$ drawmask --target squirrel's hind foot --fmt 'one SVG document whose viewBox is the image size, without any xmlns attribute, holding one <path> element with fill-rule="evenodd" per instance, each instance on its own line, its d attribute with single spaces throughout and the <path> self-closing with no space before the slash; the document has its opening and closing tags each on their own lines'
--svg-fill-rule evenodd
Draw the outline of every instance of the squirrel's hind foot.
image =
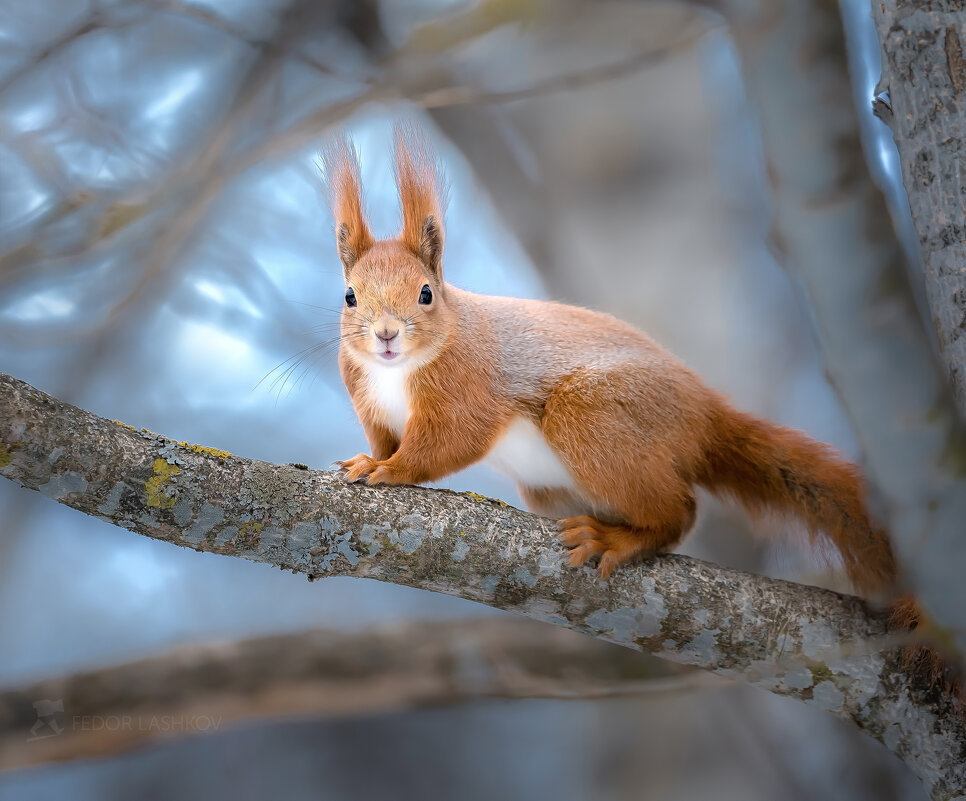
<svg viewBox="0 0 966 801">
<path fill-rule="evenodd" d="M 572 567 L 582 565 L 592 558 L 600 556 L 598 568 L 602 578 L 608 578 L 617 566 L 636 560 L 653 556 L 657 549 L 650 544 L 651 539 L 645 530 L 626 525 L 617 525 L 605 523 L 588 516 L 579 516 L 559 520 L 561 531 L 559 537 L 562 543 L 570 549 L 569 563 Z"/>
</svg>

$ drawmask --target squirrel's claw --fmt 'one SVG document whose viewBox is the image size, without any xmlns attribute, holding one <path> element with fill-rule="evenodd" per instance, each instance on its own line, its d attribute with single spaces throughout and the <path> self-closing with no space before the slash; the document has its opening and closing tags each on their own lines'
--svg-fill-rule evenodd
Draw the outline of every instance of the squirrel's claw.
<svg viewBox="0 0 966 801">
<path fill-rule="evenodd" d="M 378 463 L 369 456 L 361 453 L 350 459 L 336 463 L 345 480 L 349 483 L 369 483 L 367 479 L 377 467 Z"/>
</svg>

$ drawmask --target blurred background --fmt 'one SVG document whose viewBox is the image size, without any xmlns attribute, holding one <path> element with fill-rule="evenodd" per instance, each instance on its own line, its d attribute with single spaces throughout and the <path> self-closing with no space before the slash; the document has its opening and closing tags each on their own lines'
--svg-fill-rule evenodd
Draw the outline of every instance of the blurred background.
<svg viewBox="0 0 966 801">
<path fill-rule="evenodd" d="M 389 154 L 393 121 L 413 118 L 437 147 L 451 186 L 444 267 L 448 281 L 476 292 L 559 299 L 613 313 L 645 329 L 741 406 L 859 455 L 848 421 L 827 381 L 805 304 L 781 262 L 771 230 L 777 187 L 750 84 L 826 81 L 852 104 L 837 139 L 863 139 L 853 169 L 876 176 L 895 209 L 905 208 L 890 138 L 870 114 L 879 51 L 867 4 L 751 0 L 711 3 L 382 0 L 0 0 L 0 370 L 107 418 L 260 459 L 322 467 L 366 448 L 329 346 L 314 350 L 338 315 L 344 286 L 318 174 L 317 153 L 328 132 L 344 127 L 357 142 L 375 235 L 393 236 L 400 222 Z M 357 698 L 323 714 L 271 714 L 200 734 L 140 742 L 137 750 L 0 772 L 0 798 L 293 798 L 922 799 L 917 781 L 885 750 L 830 715 L 746 687 L 675 683 L 691 676 L 640 658 L 628 692 L 580 693 L 580 675 L 568 674 L 568 693 L 402 692 L 385 703 Z M 520 635 L 504 615 L 468 602 L 366 580 L 335 578 L 313 583 L 262 565 L 174 548 L 85 517 L 2 481 L 0 504 L 0 689 L 218 643 L 277 636 L 297 646 L 312 629 L 334 630 L 321 649 L 356 648 L 406 630 L 406 649 L 431 641 L 469 645 L 468 671 L 493 669 L 486 648 Z M 724 565 L 836 588 L 836 573 L 772 527 L 703 496 L 698 527 L 680 550 Z M 478 466 L 441 483 L 522 504 L 507 479 Z M 782 38 L 810 26 L 834 45 L 798 60 Z M 251 675 L 276 684 L 285 649 Z M 396 656 L 365 663 L 391 685 Z M 590 662 L 627 659 L 606 646 Z M 907 221 L 898 214 L 898 237 L 909 242 Z M 546 659 L 567 657 L 552 641 Z M 204 691 L 191 700 L 205 714 Z M 525 636 L 543 642 L 541 625 Z M 520 658 L 508 644 L 503 662 Z"/>
</svg>

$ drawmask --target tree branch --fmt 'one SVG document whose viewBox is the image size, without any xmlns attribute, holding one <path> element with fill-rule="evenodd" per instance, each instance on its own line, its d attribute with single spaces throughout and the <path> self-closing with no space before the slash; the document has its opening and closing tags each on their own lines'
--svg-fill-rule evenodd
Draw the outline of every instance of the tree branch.
<svg viewBox="0 0 966 801">
<path fill-rule="evenodd" d="M 567 568 L 553 522 L 476 495 L 412 487 L 388 489 L 349 485 L 336 473 L 261 462 L 167 438 L 104 419 L 57 400 L 12 377 L 0 374 L 0 475 L 90 515 L 153 538 L 194 549 L 264 562 L 316 578 L 335 574 L 372 578 L 467 598 L 750 683 L 851 719 L 908 763 L 936 799 L 966 794 L 966 724 L 947 697 L 918 688 L 899 666 L 884 615 L 869 609 L 861 599 L 719 567 L 675 554 L 623 569 L 605 583 L 592 570 Z"/>
<path fill-rule="evenodd" d="M 0 771 L 81 758 L 115 756 L 161 736 L 213 731 L 241 721 L 297 716 L 318 718 L 460 703 L 489 698 L 585 699 L 674 693 L 735 686 L 702 671 L 675 668 L 606 643 L 524 619 L 503 617 L 470 621 L 417 623 L 352 633 L 321 630 L 185 648 L 125 664 L 51 679 L 0 692 Z M 36 726 L 45 699 L 58 709 Z"/>
<path fill-rule="evenodd" d="M 521 88 L 502 91 L 489 91 L 469 86 L 455 85 L 431 90 L 413 99 L 427 109 L 434 109 L 465 105 L 494 105 L 542 96 L 556 92 L 573 91 L 622 78 L 663 61 L 672 55 L 694 45 L 708 34 L 717 29 L 715 25 L 707 24 L 683 38 L 659 48 L 635 53 L 621 60 L 578 72 L 555 75 Z"/>
</svg>

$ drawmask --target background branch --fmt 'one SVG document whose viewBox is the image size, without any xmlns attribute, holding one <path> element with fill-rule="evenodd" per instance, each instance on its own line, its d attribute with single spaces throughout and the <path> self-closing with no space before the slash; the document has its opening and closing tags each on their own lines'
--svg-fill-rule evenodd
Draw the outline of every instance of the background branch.
<svg viewBox="0 0 966 801">
<path fill-rule="evenodd" d="M 457 622 L 417 623 L 356 633 L 323 630 L 178 649 L 170 653 L 117 666 L 50 679 L 0 692 L 0 770 L 81 758 L 113 756 L 172 732 L 161 723 L 178 721 L 177 735 L 221 730 L 230 723 L 286 717 L 315 718 L 365 714 L 498 698 L 588 699 L 657 693 L 663 694 L 734 685 L 704 672 L 683 669 L 565 630 L 514 617 Z M 44 699 L 62 703 L 65 712 L 56 716 L 60 735 L 33 739 L 26 737 L 38 719 L 35 703 Z"/>
<path fill-rule="evenodd" d="M 335 473 L 254 461 L 111 422 L 57 400 L 16 379 L 0 374 L 0 475 L 83 512 L 147 536 L 198 550 L 243 557 L 316 577 L 341 574 L 372 578 L 467 598 L 760 686 L 851 719 L 908 763 L 935 799 L 965 794 L 966 723 L 948 698 L 916 688 L 890 651 L 885 619 L 858 599 L 815 588 L 756 576 L 676 555 L 654 559 L 601 582 L 592 570 L 567 568 L 553 522 L 479 496 L 413 487 L 386 489 L 348 485 Z"/>
</svg>

